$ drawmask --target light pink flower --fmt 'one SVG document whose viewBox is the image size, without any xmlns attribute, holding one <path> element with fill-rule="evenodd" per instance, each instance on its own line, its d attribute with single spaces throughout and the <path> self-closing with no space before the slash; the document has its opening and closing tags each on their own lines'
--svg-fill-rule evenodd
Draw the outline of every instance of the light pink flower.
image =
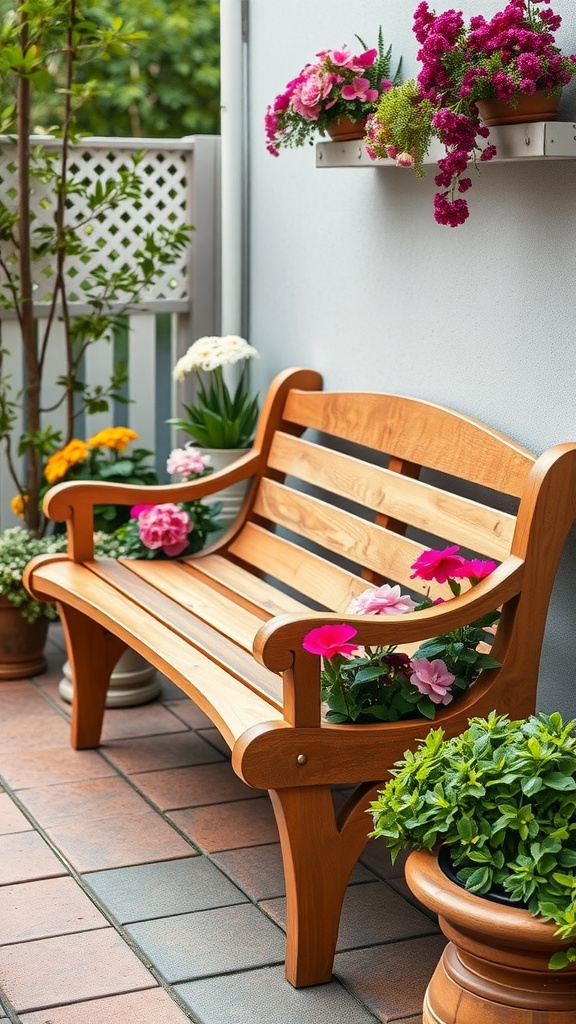
<svg viewBox="0 0 576 1024">
<path fill-rule="evenodd" d="M 189 514 L 174 503 L 165 503 L 145 508 L 138 517 L 138 526 L 140 539 L 144 545 L 152 550 L 162 549 L 167 556 L 175 556 L 181 553 L 188 545 L 188 534 L 193 528 L 193 523 Z"/>
<path fill-rule="evenodd" d="M 401 152 L 396 157 L 396 165 L 402 167 L 413 167 L 415 162 L 414 157 L 410 153 L 406 152 Z"/>
<path fill-rule="evenodd" d="M 411 566 L 414 571 L 410 578 L 419 578 L 425 580 L 434 580 L 439 583 L 444 583 L 450 578 L 463 578 L 462 568 L 466 565 L 466 559 L 456 554 L 460 548 L 456 545 L 440 550 L 432 549 L 423 552 Z"/>
<path fill-rule="evenodd" d="M 357 630 L 347 624 L 329 624 L 313 629 L 303 638 L 302 645 L 304 649 L 313 654 L 317 654 L 328 659 L 337 654 L 348 654 L 357 649 L 357 645 L 348 642 L 356 635 Z"/>
<path fill-rule="evenodd" d="M 416 603 L 407 595 L 402 595 L 399 585 L 392 586 L 385 584 L 379 588 L 366 590 L 357 597 L 353 599 L 348 609 L 351 614 L 374 614 L 395 615 L 414 611 Z"/>
<path fill-rule="evenodd" d="M 455 677 L 448 669 L 444 661 L 437 659 L 430 661 L 426 659 L 414 659 L 410 662 L 413 670 L 409 680 L 419 692 L 429 697 L 434 704 L 448 705 L 453 699 L 453 695 L 449 691 Z"/>
<path fill-rule="evenodd" d="M 195 474 L 203 473 L 210 461 L 210 456 L 202 454 L 198 448 L 191 447 L 189 448 L 179 448 L 173 449 L 168 458 L 167 463 L 167 470 L 170 475 L 178 474 L 184 479 Z"/>
</svg>

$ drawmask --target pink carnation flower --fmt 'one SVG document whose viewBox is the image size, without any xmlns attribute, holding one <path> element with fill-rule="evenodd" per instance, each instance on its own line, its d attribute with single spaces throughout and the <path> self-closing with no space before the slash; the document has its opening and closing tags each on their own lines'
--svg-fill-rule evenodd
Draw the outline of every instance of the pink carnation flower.
<svg viewBox="0 0 576 1024">
<path fill-rule="evenodd" d="M 414 601 L 407 595 L 401 594 L 399 585 L 392 586 L 385 584 L 379 588 L 366 590 L 352 601 L 348 609 L 351 614 L 378 614 L 391 615 L 402 614 L 413 611 L 415 607 Z"/>
<path fill-rule="evenodd" d="M 347 624 L 342 624 L 329 624 L 313 629 L 303 638 L 302 645 L 309 653 L 320 655 L 325 658 L 329 659 L 338 654 L 348 655 L 359 646 L 348 642 L 356 635 L 357 630 Z"/>
<path fill-rule="evenodd" d="M 184 551 L 188 544 L 188 534 L 193 528 L 193 523 L 189 514 L 174 503 L 167 503 L 154 506 L 143 506 L 143 510 L 138 516 L 138 526 L 140 539 L 145 546 L 152 550 L 162 549 L 167 556 L 176 556 Z"/>
<path fill-rule="evenodd" d="M 448 705 L 453 699 L 453 695 L 449 691 L 455 677 L 448 669 L 444 661 L 437 659 L 431 661 L 425 659 L 413 659 L 411 663 L 412 671 L 410 682 L 421 693 L 429 697 L 434 704 Z"/>
<path fill-rule="evenodd" d="M 167 461 L 167 472 L 171 475 L 179 474 L 184 479 L 195 474 L 199 474 L 203 473 L 210 461 L 210 456 L 202 454 L 198 448 L 191 447 L 189 448 L 175 448 L 170 454 Z"/>
</svg>

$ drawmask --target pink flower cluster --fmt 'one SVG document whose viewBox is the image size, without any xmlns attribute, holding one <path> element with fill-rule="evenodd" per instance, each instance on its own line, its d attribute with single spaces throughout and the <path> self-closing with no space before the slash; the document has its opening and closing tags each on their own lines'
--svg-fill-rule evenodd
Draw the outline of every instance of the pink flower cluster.
<svg viewBox="0 0 576 1024">
<path fill-rule="evenodd" d="M 497 567 L 495 561 L 480 559 L 467 559 L 458 553 L 459 547 L 454 545 L 443 549 L 432 549 L 424 551 L 410 567 L 414 570 L 411 577 L 429 581 L 434 580 L 441 584 L 448 582 L 458 592 L 457 580 L 467 579 L 474 585 L 487 576 Z M 404 654 L 394 654 L 391 647 L 388 659 L 398 673 L 404 675 L 417 690 L 435 704 L 448 705 L 453 699 L 451 688 L 456 678 L 442 659 L 410 658 Z M 349 658 L 365 653 L 353 641 L 358 631 L 348 623 L 325 624 L 312 630 L 303 638 L 302 645 L 308 652 L 329 660 L 339 657 Z M 399 586 L 385 584 L 378 588 L 370 588 L 353 599 L 347 611 L 352 614 L 395 615 L 413 612 L 416 608 L 415 602 L 407 595 L 403 595 Z"/>
<path fill-rule="evenodd" d="M 189 514 L 174 503 L 166 503 L 155 505 L 148 505 L 142 504 L 131 507 L 130 516 L 138 520 L 138 529 L 140 539 L 145 546 L 151 550 L 161 549 L 165 555 L 173 557 L 182 553 L 188 545 L 189 539 L 188 535 L 192 530 L 194 525 Z"/>
<path fill-rule="evenodd" d="M 374 82 L 374 75 L 370 73 L 376 63 L 378 55 L 377 48 L 366 50 L 359 54 L 353 54 L 347 46 L 339 50 L 325 50 L 316 54 L 317 61 L 306 65 L 267 109 L 265 116 L 265 127 L 268 151 L 275 156 L 279 156 L 279 146 L 298 145 L 308 137 L 311 128 L 324 127 L 328 119 L 346 113 L 354 120 L 359 120 L 367 111 L 366 105 L 373 105 L 383 90 L 393 84 L 387 80 Z"/>
<path fill-rule="evenodd" d="M 461 12 L 450 10 L 438 15 L 422 0 L 414 12 L 413 29 L 420 46 L 417 56 L 422 65 L 417 81 L 422 95 L 432 101 L 438 109 L 432 123 L 440 140 L 447 148 L 447 156 L 439 161 L 439 173 L 434 181 L 442 191 L 434 197 L 434 216 L 438 223 L 454 227 L 464 222 L 469 214 L 467 201 L 455 196 L 471 188 L 471 178 L 461 178 L 471 160 L 491 160 L 497 152 L 493 145 L 480 149 L 478 139 L 487 137 L 489 132 L 480 122 L 475 100 L 494 98 L 507 104 L 518 95 L 528 95 L 540 90 L 560 90 L 576 73 L 576 55 L 564 56 L 554 42 L 553 33 L 560 27 L 562 18 L 549 8 L 549 0 L 512 0 L 488 21 L 481 15 L 472 18 L 466 28 Z"/>
</svg>

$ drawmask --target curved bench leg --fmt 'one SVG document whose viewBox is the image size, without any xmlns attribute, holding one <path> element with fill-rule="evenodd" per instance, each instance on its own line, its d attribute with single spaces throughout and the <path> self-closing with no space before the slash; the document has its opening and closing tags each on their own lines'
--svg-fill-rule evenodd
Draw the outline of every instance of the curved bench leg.
<svg viewBox="0 0 576 1024">
<path fill-rule="evenodd" d="M 342 904 L 350 874 L 367 840 L 371 825 L 365 812 L 375 785 L 361 787 L 361 794 L 347 803 L 343 822 L 335 813 L 330 786 L 314 786 L 269 791 L 279 829 L 286 883 L 287 912 L 286 977 L 293 986 L 300 987 L 328 982 L 331 978 Z"/>
<path fill-rule="evenodd" d="M 106 697 L 110 676 L 126 644 L 103 627 L 72 607 L 60 605 L 59 610 L 64 630 L 73 686 L 71 737 L 71 744 L 74 749 L 85 749 L 97 747 L 100 741 Z"/>
</svg>

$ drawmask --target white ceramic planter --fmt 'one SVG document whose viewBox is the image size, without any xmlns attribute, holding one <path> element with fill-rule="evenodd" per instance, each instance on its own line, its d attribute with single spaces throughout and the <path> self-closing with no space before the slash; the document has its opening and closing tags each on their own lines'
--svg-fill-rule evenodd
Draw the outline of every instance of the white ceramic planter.
<svg viewBox="0 0 576 1024">
<path fill-rule="evenodd" d="M 213 496 L 202 500 L 209 505 L 217 501 L 222 504 L 222 509 L 217 518 L 222 522 L 224 528 L 229 527 L 237 517 L 248 487 L 249 481 L 241 481 L 218 492 Z M 222 449 L 198 448 L 202 453 L 210 456 L 210 464 L 215 471 L 225 468 L 247 453 L 251 449 Z M 213 539 L 217 535 L 211 534 L 209 539 Z"/>
<path fill-rule="evenodd" d="M 111 676 L 105 707 L 123 707 L 140 705 L 149 702 L 157 697 L 161 690 L 161 685 L 154 667 L 149 664 L 139 653 L 127 648 L 120 658 Z M 67 703 L 72 703 L 73 690 L 70 665 L 67 660 L 63 667 L 63 677 L 59 684 L 59 694 Z"/>
</svg>

